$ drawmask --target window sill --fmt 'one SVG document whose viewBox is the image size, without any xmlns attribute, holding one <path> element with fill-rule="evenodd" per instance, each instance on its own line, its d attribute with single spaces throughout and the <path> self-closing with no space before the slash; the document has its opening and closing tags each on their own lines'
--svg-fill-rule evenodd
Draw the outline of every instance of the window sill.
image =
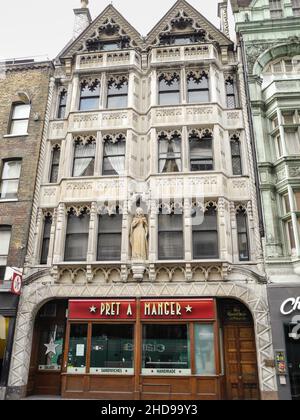
<svg viewBox="0 0 300 420">
<path fill-rule="evenodd" d="M 30 135 L 27 133 L 23 134 L 14 134 L 4 135 L 3 138 L 10 138 L 23 137 L 27 137 Z"/>
</svg>

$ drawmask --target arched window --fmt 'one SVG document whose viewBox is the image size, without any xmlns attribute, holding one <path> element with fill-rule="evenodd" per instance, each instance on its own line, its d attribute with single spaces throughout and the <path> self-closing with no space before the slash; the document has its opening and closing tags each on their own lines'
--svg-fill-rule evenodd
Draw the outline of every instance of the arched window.
<svg viewBox="0 0 300 420">
<path fill-rule="evenodd" d="M 240 206 L 237 210 L 236 216 L 237 224 L 238 243 L 239 259 L 241 261 L 249 261 L 250 257 L 249 250 L 248 225 L 248 221 L 246 209 L 242 206 Z"/>
<path fill-rule="evenodd" d="M 66 118 L 65 117 L 66 112 L 67 96 L 67 91 L 68 90 L 64 89 L 60 92 L 59 97 L 59 101 L 58 105 L 57 118 L 62 119 Z"/>
<path fill-rule="evenodd" d="M 188 100 L 189 103 L 195 103 L 208 102 L 210 101 L 209 88 L 209 83 L 208 74 L 204 71 L 192 71 L 188 73 L 187 78 Z"/>
<path fill-rule="evenodd" d="M 55 145 L 52 149 L 52 157 L 50 173 L 50 183 L 57 183 L 58 179 L 59 166 L 60 160 L 60 156 L 61 150 L 59 145 Z"/>
<path fill-rule="evenodd" d="M 171 73 L 162 73 L 159 77 L 159 105 L 175 105 L 180 103 L 180 78 L 179 73 L 175 72 Z"/>
<path fill-rule="evenodd" d="M 44 226 L 42 244 L 41 250 L 40 263 L 41 265 L 45 265 L 47 264 L 49 249 L 50 237 L 52 222 L 52 215 L 48 213 L 48 214 L 45 215 L 44 220 Z"/>
<path fill-rule="evenodd" d="M 73 168 L 73 172 L 72 177 L 80 177 L 93 176 L 94 174 L 95 155 L 96 147 L 96 138 L 93 136 L 84 137 L 86 136 L 79 136 L 75 141 L 74 159 Z"/>
<path fill-rule="evenodd" d="M 239 137 L 235 135 L 233 135 L 230 142 L 231 148 L 232 167 L 232 171 L 233 175 L 242 175 L 242 169 L 241 150 Z"/>
<path fill-rule="evenodd" d="M 77 210 L 72 207 L 68 212 L 68 217 L 66 234 L 65 251 L 65 258 L 64 258 L 66 262 L 78 261 L 79 262 L 87 260 L 88 241 L 89 233 L 89 229 L 90 217 L 89 212 L 87 208 Z"/>
<path fill-rule="evenodd" d="M 128 76 L 121 76 L 112 76 L 108 81 L 107 105 L 107 109 L 120 108 L 128 108 Z"/>
<path fill-rule="evenodd" d="M 104 143 L 103 172 L 102 170 L 103 175 L 108 175 L 112 176 L 119 175 L 124 175 L 125 169 L 125 161 L 126 143 L 126 139 L 124 134 L 115 134 L 111 135 L 108 135 L 103 139 Z"/>
<path fill-rule="evenodd" d="M 199 211 L 203 213 L 203 210 L 199 208 L 195 207 L 192 213 L 192 226 L 193 248 L 193 259 L 219 259 L 218 230 L 218 226 L 217 209 L 216 205 L 212 201 L 205 206 L 204 211 L 203 217 L 199 217 Z"/>
<path fill-rule="evenodd" d="M 161 132 L 159 135 L 159 173 L 179 172 L 182 170 L 181 155 L 181 134 L 176 131 L 170 133 L 166 132 Z"/>
<path fill-rule="evenodd" d="M 225 81 L 226 99 L 227 104 L 227 108 L 232 109 L 236 108 L 237 106 L 237 100 L 236 87 L 236 83 L 233 77 L 229 76 Z"/>
<path fill-rule="evenodd" d="M 192 130 L 189 135 L 190 153 L 190 171 L 210 171 L 214 169 L 213 152 L 213 143 L 212 134 L 211 130 L 206 129 L 204 130 Z"/>
<path fill-rule="evenodd" d="M 28 103 L 29 104 L 21 103 L 15 103 L 12 107 L 10 126 L 9 133 L 11 135 L 27 135 L 28 133 L 29 116 L 30 116 L 31 105 Z"/>
<path fill-rule="evenodd" d="M 81 81 L 80 90 L 80 97 L 79 110 L 84 111 L 95 110 L 99 108 L 100 94 L 100 82 L 98 79 L 90 80 L 86 80 L 86 79 Z"/>
</svg>

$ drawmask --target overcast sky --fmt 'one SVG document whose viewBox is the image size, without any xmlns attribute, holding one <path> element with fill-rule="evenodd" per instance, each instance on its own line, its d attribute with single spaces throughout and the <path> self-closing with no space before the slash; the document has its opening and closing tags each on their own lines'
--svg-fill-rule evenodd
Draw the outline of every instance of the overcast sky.
<svg viewBox="0 0 300 420">
<path fill-rule="evenodd" d="M 1 5 L 0 24 L 0 59 L 6 58 L 31 57 L 41 55 L 53 59 L 71 39 L 74 20 L 73 9 L 80 7 L 80 0 L 9 0 Z M 175 0 L 114 0 L 113 4 L 123 15 L 144 37 L 175 2 Z M 219 20 L 217 16 L 217 6 L 218 0 L 189 0 L 190 3 L 219 28 Z M 94 20 L 101 12 L 111 1 L 105 0 L 89 0 L 91 13 Z"/>
</svg>

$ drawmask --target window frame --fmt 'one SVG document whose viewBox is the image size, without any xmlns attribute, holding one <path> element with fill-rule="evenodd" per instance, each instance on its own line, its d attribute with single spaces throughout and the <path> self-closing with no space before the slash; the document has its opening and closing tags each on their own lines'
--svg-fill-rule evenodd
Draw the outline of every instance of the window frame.
<svg viewBox="0 0 300 420">
<path fill-rule="evenodd" d="M 17 137 L 20 136 L 26 136 L 28 135 L 28 131 L 29 123 L 31 112 L 31 103 L 27 103 L 19 101 L 20 102 L 15 102 L 12 104 L 8 130 L 8 135 Z M 18 106 L 27 106 L 29 109 L 28 117 L 26 118 L 14 118 L 14 114 L 15 110 Z M 27 121 L 26 132 L 22 133 L 14 133 L 13 130 L 13 125 L 14 121 Z"/>
<path fill-rule="evenodd" d="M 249 234 L 249 225 L 247 211 L 241 205 L 237 210 L 236 214 L 237 234 L 237 240 L 239 257 L 239 261 L 242 262 L 249 262 L 251 259 L 250 241 Z M 241 256 L 242 252 L 241 246 L 242 242 L 240 239 L 243 235 L 246 237 L 246 247 L 247 257 L 244 258 Z M 239 229 L 239 224 L 238 217 L 244 217 L 245 222 L 244 231 Z"/>
<path fill-rule="evenodd" d="M 209 103 L 211 99 L 210 84 L 209 75 L 206 71 L 202 71 L 200 77 L 197 76 L 197 72 L 193 71 L 190 71 L 187 75 L 186 81 L 187 83 L 187 102 L 190 104 L 205 103 Z M 202 100 L 192 101 L 190 97 L 190 94 L 195 92 L 202 93 L 204 92 L 207 93 L 207 101 Z M 189 84 L 192 79 L 194 83 L 198 83 L 197 80 L 201 80 L 201 81 L 198 88 L 191 88 L 190 89 Z M 206 79 L 207 83 L 207 87 L 200 87 L 203 79 Z"/>
<path fill-rule="evenodd" d="M 204 213 L 204 217 L 202 225 L 194 225 L 192 222 L 192 229 L 191 227 L 192 235 L 192 246 L 193 260 L 218 260 L 220 257 L 220 246 L 219 229 L 219 225 L 218 210 L 216 205 L 212 202 L 205 204 Z M 216 245 L 217 253 L 209 256 L 197 254 L 195 250 L 196 245 L 195 240 L 195 234 L 201 231 L 201 235 L 206 236 L 204 235 L 212 234 L 216 237 L 217 241 Z M 203 229 L 203 225 L 205 221 L 205 214 L 208 214 L 214 210 L 215 223 L 215 227 L 210 229 L 208 225 L 206 229 Z"/>
<path fill-rule="evenodd" d="M 61 149 L 60 145 L 57 144 L 53 146 L 51 150 L 51 163 L 49 177 L 49 183 L 51 184 L 55 184 L 58 182 L 59 172 L 60 161 L 61 153 Z M 58 153 L 58 162 L 57 164 L 54 160 L 55 155 L 54 155 L 57 151 Z M 55 175 L 55 170 L 57 167 L 57 176 L 56 178 L 52 177 Z"/>
<path fill-rule="evenodd" d="M 60 90 L 58 100 L 58 106 L 56 115 L 57 119 L 65 119 L 66 117 L 66 112 L 68 96 L 68 92 L 66 88 L 64 88 Z M 62 111 L 63 109 L 63 113 Z"/>
<path fill-rule="evenodd" d="M 39 258 L 40 265 L 48 265 L 48 264 L 49 248 L 51 236 L 51 231 L 53 220 L 52 214 L 48 214 L 44 216 L 43 230 L 43 234 L 41 240 L 40 259 Z M 47 225 L 49 228 L 49 234 L 47 231 Z M 43 256 L 45 256 L 45 259 L 43 259 Z"/>
<path fill-rule="evenodd" d="M 0 285 L 2 281 L 3 282 L 4 282 L 6 273 L 8 257 L 9 255 L 12 237 L 12 226 L 10 225 L 0 225 L 0 234 L 1 236 L 1 232 L 9 232 L 9 237 L 7 253 L 5 254 L 1 254 L 0 257 L 0 273 L 3 272 L 3 278 L 1 278 L 1 273 L 0 276 Z M 3 263 L 1 262 L 2 260 L 3 262 Z"/>
<path fill-rule="evenodd" d="M 87 112 L 99 110 L 100 106 L 101 88 L 101 83 L 99 79 L 95 78 L 94 80 L 89 80 L 83 79 L 80 81 L 79 92 L 79 98 L 78 111 L 81 112 Z M 87 109 L 82 109 L 82 103 L 87 99 L 98 99 L 98 103 L 96 107 L 92 107 Z M 91 93 L 90 95 L 84 96 L 82 94 L 83 90 L 85 89 L 88 88 Z M 98 94 L 92 94 L 93 90 L 93 89 L 98 90 L 99 88 L 99 92 L 96 93 Z"/>
<path fill-rule="evenodd" d="M 208 130 L 203 130 L 205 131 L 199 133 L 195 130 L 192 130 L 189 134 L 189 160 L 190 172 L 204 172 L 208 171 L 210 172 L 215 170 L 214 148 L 214 144 L 213 133 L 212 133 Z M 191 145 L 192 141 L 196 141 L 198 142 L 205 141 L 210 139 L 211 143 L 211 147 L 210 148 L 211 152 L 211 156 L 207 157 L 192 158 L 192 155 L 191 150 L 192 152 Z M 207 161 L 211 161 L 211 164 L 212 168 L 210 169 L 204 168 L 206 169 L 193 169 L 193 162 L 197 161 L 203 162 Z M 204 165 L 209 166 L 209 162 Z"/>
<path fill-rule="evenodd" d="M 175 260 L 181 261 L 184 260 L 185 256 L 184 254 L 185 250 L 184 243 L 184 227 L 183 212 L 177 213 L 173 210 L 170 212 L 165 212 L 161 207 L 157 216 L 157 257 L 158 261 L 162 261 Z M 181 242 L 181 251 L 182 253 L 180 257 L 178 256 L 173 257 L 173 256 L 167 258 L 163 258 L 160 253 L 161 245 L 161 234 L 164 233 L 169 233 L 171 232 L 177 234 L 179 234 Z M 160 220 L 162 216 L 165 217 L 180 217 L 181 219 L 181 229 L 175 229 L 171 230 L 164 228 L 161 227 Z"/>
<path fill-rule="evenodd" d="M 227 109 L 236 109 L 238 106 L 238 102 L 236 86 L 236 82 L 235 77 L 231 76 L 228 76 L 225 81 L 225 85 L 226 101 Z M 229 83 L 231 84 L 232 88 L 232 93 L 229 92 Z M 232 99 L 233 97 L 233 102 L 234 106 L 230 106 L 230 99 Z"/>
<path fill-rule="evenodd" d="M 20 179 L 21 179 L 22 171 L 22 158 L 13 158 L 9 159 L 4 159 L 2 162 L 2 170 L 0 182 L 0 201 L 18 201 L 19 197 L 18 198 L 19 193 Z M 20 162 L 20 173 L 18 178 L 3 178 L 3 177 L 5 166 L 5 165 L 10 162 Z M 2 197 L 2 190 L 3 184 L 4 182 L 8 182 L 11 181 L 18 181 L 18 186 L 17 191 L 15 197 L 3 198 Z"/>
<path fill-rule="evenodd" d="M 162 174 L 171 173 L 178 173 L 182 172 L 182 137 L 181 133 L 177 132 L 172 133 L 170 137 L 167 133 L 162 132 L 158 134 L 158 173 Z M 161 152 L 161 142 L 163 141 L 167 141 L 168 145 L 173 142 L 177 142 L 180 143 L 180 151 L 178 152 L 172 152 L 174 153 L 174 157 L 168 157 L 168 151 L 165 153 Z M 161 165 L 161 161 L 165 161 L 165 165 L 168 165 L 168 162 L 171 161 L 176 160 L 174 161 L 179 160 L 180 158 L 180 166 L 177 171 L 164 171 L 164 167 L 160 169 Z M 166 154 L 166 158 L 161 157 Z"/>
<path fill-rule="evenodd" d="M 280 19 L 284 17 L 283 10 L 283 5 L 282 0 L 269 0 L 269 4 L 270 16 L 271 19 Z M 280 8 L 279 6 L 280 3 Z M 280 17 L 279 15 L 280 12 Z"/>
<path fill-rule="evenodd" d="M 75 178 L 93 177 L 95 173 L 96 148 L 96 139 L 94 136 L 90 136 L 87 140 L 85 139 L 75 138 L 74 141 L 73 158 L 72 173 L 72 177 Z M 86 159 L 91 159 L 91 161 L 93 165 L 93 174 L 91 175 L 75 175 L 75 170 L 76 164 L 79 160 L 80 161 Z M 76 147 L 79 146 L 85 147 L 93 145 L 93 151 L 94 153 L 92 155 L 92 147 L 91 149 L 91 153 L 90 155 L 77 157 L 76 154 Z M 89 167 L 91 163 L 85 169 L 85 172 Z"/>
<path fill-rule="evenodd" d="M 121 176 L 125 174 L 126 166 L 125 168 L 126 162 L 126 150 L 127 140 L 125 135 L 122 134 L 115 138 L 113 137 L 115 136 L 109 135 L 105 136 L 103 139 L 103 150 L 102 171 L 102 175 L 105 176 Z M 121 157 L 123 158 L 124 168 L 124 173 L 122 174 L 118 174 L 116 170 L 114 170 L 115 174 L 111 173 L 105 173 L 105 161 L 110 159 L 114 157 Z M 124 142 L 124 154 L 107 154 L 106 150 L 106 146 L 105 148 L 107 142 L 111 142 L 115 144 L 119 142 Z"/>
<path fill-rule="evenodd" d="M 234 136 L 230 138 L 231 156 L 232 168 L 232 172 L 233 176 L 243 176 L 243 166 L 241 150 L 241 142 L 239 138 L 235 136 Z M 234 164 L 233 163 L 235 159 L 237 160 L 238 158 L 239 162 L 239 165 L 240 169 L 238 173 L 237 174 L 234 168 Z M 234 153 L 233 147 L 234 145 L 238 145 L 238 154 Z"/>
<path fill-rule="evenodd" d="M 123 215 L 120 211 L 118 207 L 117 206 L 116 213 L 114 214 L 109 214 L 108 212 L 105 214 L 98 214 L 98 220 L 97 241 L 97 253 L 96 260 L 100 262 L 121 261 L 122 249 L 122 233 Z M 118 257 L 114 258 L 108 258 L 110 259 L 103 258 L 103 255 L 100 259 L 100 245 L 101 243 L 105 243 L 105 237 L 107 237 L 108 236 L 118 236 L 118 243 L 119 247 L 118 250 L 120 250 Z M 103 232 L 101 229 L 101 217 L 103 217 L 104 216 L 113 217 L 117 216 L 120 220 L 121 224 L 120 229 L 118 232 L 115 230 L 110 230 Z M 99 238 L 104 237 L 104 241 Z"/>
<path fill-rule="evenodd" d="M 127 75 L 125 76 L 112 75 L 108 80 L 107 83 L 107 92 L 106 105 L 106 109 L 124 109 L 128 108 L 129 92 L 129 79 Z M 124 98 L 126 97 L 127 99 L 126 103 L 127 102 L 125 107 L 122 106 L 118 107 L 111 107 L 109 103 L 111 98 Z M 127 89 L 125 93 L 109 93 L 111 86 L 112 86 L 116 87 L 119 83 L 120 86 L 127 86 Z"/>
<path fill-rule="evenodd" d="M 90 214 L 89 210 L 85 207 L 78 215 L 72 207 L 68 212 L 67 216 L 66 229 L 65 239 L 64 254 L 64 262 L 70 262 L 68 263 L 77 262 L 86 262 L 87 260 L 88 246 L 89 236 Z M 82 237 L 84 236 L 85 239 L 87 239 L 86 244 L 86 255 L 82 256 L 78 259 L 72 258 L 71 255 L 68 259 L 67 256 L 67 247 L 69 240 L 70 237 L 74 236 L 75 235 Z M 68 233 L 68 229 L 69 219 L 71 217 L 78 218 L 83 217 L 87 217 L 88 221 L 87 225 L 86 232 L 79 232 L 81 233 L 76 232 Z"/>
<path fill-rule="evenodd" d="M 181 77 L 180 72 L 178 72 L 174 71 L 173 74 L 169 73 L 161 73 L 158 77 L 158 105 L 161 106 L 173 106 L 180 105 L 181 101 Z M 167 94 L 178 95 L 178 101 L 170 103 L 164 104 L 161 99 L 164 95 L 169 95 Z M 178 89 L 161 89 L 161 82 L 164 81 L 166 86 L 168 82 L 168 77 L 169 79 L 170 86 L 175 81 L 175 79 L 178 84 Z"/>
</svg>

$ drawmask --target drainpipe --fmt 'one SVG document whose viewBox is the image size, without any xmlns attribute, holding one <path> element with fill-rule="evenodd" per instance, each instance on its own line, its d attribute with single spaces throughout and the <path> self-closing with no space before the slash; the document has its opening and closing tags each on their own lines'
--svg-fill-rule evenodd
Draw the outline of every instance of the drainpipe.
<svg viewBox="0 0 300 420">
<path fill-rule="evenodd" d="M 245 48 L 243 37 L 239 31 L 238 35 L 240 43 L 243 68 L 244 81 L 246 94 L 248 115 L 250 132 L 250 139 L 254 163 L 254 167 L 255 185 L 257 196 L 257 202 L 259 221 L 259 230 L 261 238 L 265 237 L 265 231 L 263 215 L 261 195 L 259 177 L 258 167 L 256 146 L 255 142 L 255 138 L 253 122 L 251 106 L 250 93 L 248 79 L 248 69 L 246 57 Z"/>
</svg>

